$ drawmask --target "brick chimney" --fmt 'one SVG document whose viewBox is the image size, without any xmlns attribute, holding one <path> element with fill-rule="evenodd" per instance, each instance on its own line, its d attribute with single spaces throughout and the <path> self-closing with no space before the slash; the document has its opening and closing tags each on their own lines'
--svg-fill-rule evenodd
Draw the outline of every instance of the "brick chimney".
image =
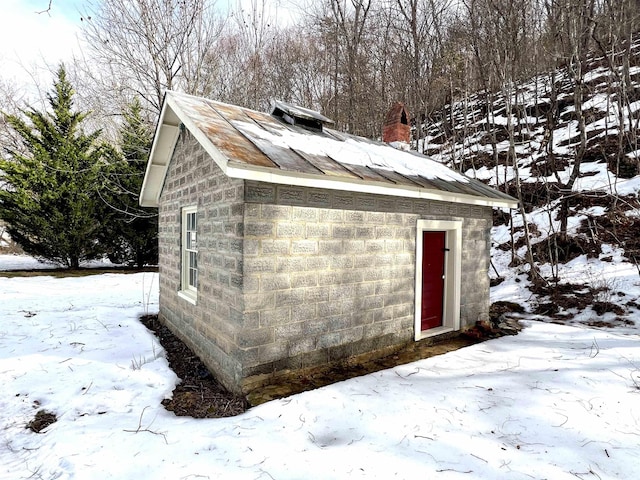
<svg viewBox="0 0 640 480">
<path fill-rule="evenodd" d="M 384 142 L 387 143 L 400 142 L 410 144 L 410 135 L 409 114 L 403 103 L 396 101 L 387 114 L 383 128 L 382 137 Z"/>
</svg>

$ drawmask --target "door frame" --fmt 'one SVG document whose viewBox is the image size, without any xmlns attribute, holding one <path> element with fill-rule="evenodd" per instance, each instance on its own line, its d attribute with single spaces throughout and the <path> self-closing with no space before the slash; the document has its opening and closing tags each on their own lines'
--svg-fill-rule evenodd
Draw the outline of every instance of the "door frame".
<svg viewBox="0 0 640 480">
<path fill-rule="evenodd" d="M 462 220 L 438 220 L 418 219 L 416 231 L 415 284 L 415 305 L 414 310 L 415 324 L 414 329 L 416 341 L 429 337 L 460 329 L 460 295 L 462 244 Z M 445 247 L 448 251 L 445 257 L 445 276 L 443 300 L 443 319 L 442 326 L 421 331 L 422 279 L 423 231 L 445 231 Z"/>
</svg>

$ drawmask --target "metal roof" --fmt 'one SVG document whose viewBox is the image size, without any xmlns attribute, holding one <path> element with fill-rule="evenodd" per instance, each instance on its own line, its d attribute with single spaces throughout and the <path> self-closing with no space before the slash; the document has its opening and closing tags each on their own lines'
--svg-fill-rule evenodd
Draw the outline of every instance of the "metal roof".
<svg viewBox="0 0 640 480">
<path fill-rule="evenodd" d="M 311 120 L 316 120 L 324 124 L 334 124 L 333 120 L 332 120 L 318 112 L 302 107 L 289 104 L 281 101 L 275 100 L 272 107 L 272 115 L 279 110 L 294 117 L 299 117 Z"/>
<path fill-rule="evenodd" d="M 194 96 L 168 91 L 165 96 L 141 192 L 140 203 L 144 206 L 157 206 L 171 158 L 182 126 L 190 131 L 225 174 L 231 177 L 283 184 L 436 200 L 469 204 L 514 208 L 518 205 L 515 199 L 415 152 L 399 150 L 382 143 L 343 133 L 324 127 L 320 130 L 305 128 L 287 123 L 275 116 Z M 304 114 L 325 124 L 330 120 L 316 112 L 280 103 L 276 106 L 291 114 Z"/>
</svg>

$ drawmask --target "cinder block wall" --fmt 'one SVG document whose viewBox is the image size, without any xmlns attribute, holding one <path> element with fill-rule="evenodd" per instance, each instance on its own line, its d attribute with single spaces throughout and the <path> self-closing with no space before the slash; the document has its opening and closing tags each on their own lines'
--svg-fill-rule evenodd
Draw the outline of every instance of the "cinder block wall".
<svg viewBox="0 0 640 480">
<path fill-rule="evenodd" d="M 461 322 L 464 327 L 489 314 L 488 249 L 491 209 L 446 203 L 251 182 L 246 183 L 244 270 L 246 318 L 251 318 L 243 348 L 244 377 L 283 370 L 305 368 L 414 341 L 415 240 L 417 219 L 463 219 L 462 238 L 463 247 L 462 260 L 463 282 L 461 296 Z"/>
<path fill-rule="evenodd" d="M 184 131 L 178 141 L 160 200 L 159 214 L 160 318 L 177 335 L 188 344 L 227 388 L 237 392 L 242 373 L 242 367 L 238 353 L 237 336 L 243 329 L 243 279 L 242 274 L 244 185 L 242 181 L 227 178 L 188 131 Z M 198 207 L 198 297 L 196 306 L 178 295 L 180 288 L 181 248 L 181 208 L 195 205 Z"/>
<path fill-rule="evenodd" d="M 488 249 L 491 209 L 438 202 L 240 181 L 227 178 L 188 132 L 183 133 L 178 142 L 160 201 L 160 318 L 179 336 L 188 343 L 226 387 L 239 393 L 250 377 L 291 369 L 311 367 L 413 341 L 414 309 L 415 241 L 417 219 L 463 219 L 461 325 L 470 325 L 489 313 Z M 198 205 L 199 292 L 196 306 L 180 297 L 180 238 L 181 208 Z"/>
</svg>

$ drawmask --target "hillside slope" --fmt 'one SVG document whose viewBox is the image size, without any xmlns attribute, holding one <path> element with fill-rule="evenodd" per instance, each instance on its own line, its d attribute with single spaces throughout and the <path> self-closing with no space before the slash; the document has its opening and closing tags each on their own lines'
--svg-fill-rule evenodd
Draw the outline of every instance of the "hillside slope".
<svg viewBox="0 0 640 480">
<path fill-rule="evenodd" d="M 490 273 L 496 285 L 492 292 L 493 301 L 516 301 L 529 312 L 554 321 L 584 322 L 598 326 L 621 326 L 635 322 L 640 304 L 640 201 L 640 147 L 637 136 L 640 119 L 640 46 L 639 42 L 631 46 L 631 56 L 628 68 L 616 67 L 617 59 L 595 56 L 583 65 L 582 106 L 576 109 L 575 82 L 566 70 L 543 75 L 491 95 L 481 92 L 447 106 L 435 115 L 436 120 L 425 127 L 425 138 L 419 142 L 418 149 L 452 167 L 522 199 L 527 228 L 521 211 L 495 211 L 492 241 L 493 268 Z M 543 280 L 532 281 L 526 238 L 527 231 L 535 266 Z M 583 111 L 585 140 L 581 147 L 579 110 Z M 566 212 L 566 236 L 561 233 L 563 207 Z M 571 174 L 577 164 L 575 182 Z"/>
</svg>

